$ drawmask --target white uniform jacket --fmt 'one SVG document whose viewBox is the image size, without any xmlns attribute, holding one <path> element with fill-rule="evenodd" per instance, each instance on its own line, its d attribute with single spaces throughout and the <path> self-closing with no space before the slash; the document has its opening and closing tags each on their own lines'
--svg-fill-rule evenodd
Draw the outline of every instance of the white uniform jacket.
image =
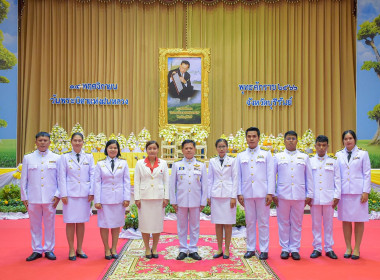
<svg viewBox="0 0 380 280">
<path fill-rule="evenodd" d="M 334 198 L 339 199 L 341 198 L 341 188 L 340 169 L 337 161 L 333 158 L 326 155 L 322 158 L 316 155 L 310 159 L 314 181 L 313 205 L 332 205 Z"/>
<path fill-rule="evenodd" d="M 117 158 L 114 159 L 114 169 L 112 172 L 111 164 L 111 160 L 108 156 L 106 159 L 98 162 L 95 169 L 94 192 L 94 203 L 109 204 L 117 204 L 121 203 L 125 200 L 130 201 L 130 178 L 128 165 L 126 160 Z"/>
<path fill-rule="evenodd" d="M 343 149 L 337 152 L 336 155 L 340 167 L 342 190 L 342 194 L 361 194 L 364 192 L 369 193 L 371 189 L 371 168 L 369 156 L 367 151 L 362 150 L 356 146 L 352 151 L 350 162 L 347 161 L 348 154 L 346 148 Z"/>
<path fill-rule="evenodd" d="M 223 164 L 221 165 L 219 156 L 214 158 L 210 159 L 208 170 L 208 198 L 214 197 L 219 198 L 237 198 L 237 184 L 233 183 L 236 171 L 235 158 L 230 157 L 226 155 L 223 160 Z"/>
<path fill-rule="evenodd" d="M 274 159 L 274 166 L 275 174 L 277 174 L 277 187 L 276 194 L 280 199 L 291 200 L 305 200 L 306 197 L 313 198 L 313 190 L 314 188 L 312 171 L 309 157 L 308 155 L 297 150 L 292 152 L 285 150 L 286 151 L 275 154 Z"/>
<path fill-rule="evenodd" d="M 59 174 L 58 181 L 59 189 L 61 197 L 86 197 L 94 194 L 93 186 L 94 182 L 94 173 L 95 169 L 94 160 L 92 154 L 88 154 L 81 151 L 80 156 L 80 162 L 77 161 L 76 153 L 73 150 L 72 152 L 63 154 L 60 159 L 59 168 Z"/>
<path fill-rule="evenodd" d="M 234 182 L 236 185 L 238 195 L 242 195 L 246 198 L 265 198 L 267 194 L 275 194 L 275 179 L 273 158 L 270 152 L 261 149 L 258 145 L 255 149 L 248 149 L 238 154 L 236 161 L 236 178 Z"/>
<path fill-rule="evenodd" d="M 172 166 L 172 172 L 170 178 L 170 204 L 176 204 L 180 207 L 195 207 L 206 206 L 207 202 L 207 180 L 208 180 L 206 167 L 204 163 L 198 161 L 194 158 L 190 160 L 185 158 L 180 161 L 174 162 Z"/>
<path fill-rule="evenodd" d="M 28 200 L 29 203 L 36 204 L 45 204 L 52 203 L 54 196 L 59 197 L 58 184 L 58 169 L 59 155 L 48 150 L 44 152 L 37 150 L 32 153 L 25 155 L 23 161 L 20 188 L 22 201 Z"/>
<path fill-rule="evenodd" d="M 140 159 L 137 163 L 135 167 L 134 180 L 134 200 L 147 199 L 169 199 L 169 173 L 166 161 L 158 158 L 158 167 L 155 168 L 152 173 L 150 168 L 146 164 L 144 159 Z"/>
</svg>

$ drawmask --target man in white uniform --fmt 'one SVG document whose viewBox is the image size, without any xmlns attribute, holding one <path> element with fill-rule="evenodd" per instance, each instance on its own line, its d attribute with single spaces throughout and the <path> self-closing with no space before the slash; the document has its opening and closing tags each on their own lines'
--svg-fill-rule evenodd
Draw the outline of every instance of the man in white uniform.
<svg viewBox="0 0 380 280">
<path fill-rule="evenodd" d="M 321 256 L 322 248 L 322 221 L 323 219 L 324 237 L 325 244 L 324 248 L 327 256 L 333 259 L 338 259 L 332 248 L 334 243 L 333 238 L 333 221 L 334 209 L 337 205 L 341 196 L 340 168 L 335 158 L 327 155 L 328 143 L 328 138 L 323 135 L 319 135 L 316 139 L 316 155 L 310 159 L 314 181 L 314 196 L 312 202 L 311 212 L 312 218 L 313 245 L 314 249 L 310 257 L 313 258 L 317 258 Z"/>
<path fill-rule="evenodd" d="M 177 214 L 177 228 L 180 245 L 179 251 L 180 252 L 176 260 L 182 260 L 187 257 L 188 253 L 190 257 L 196 260 L 201 260 L 201 258 L 197 252 L 197 245 L 199 237 L 200 213 L 207 204 L 207 172 L 205 164 L 199 161 L 194 158 L 196 146 L 194 140 L 185 140 L 182 144 L 182 151 L 185 157 L 181 160 L 173 163 L 171 176 L 170 179 L 170 201 Z M 189 229 L 190 235 L 190 244 L 187 244 L 187 235 Z"/>
<path fill-rule="evenodd" d="M 246 139 L 248 146 L 247 150 L 238 154 L 236 161 L 236 170 L 237 168 L 236 178 L 234 181 L 237 185 L 239 203 L 244 206 L 246 215 L 247 235 L 247 251 L 243 258 L 250 258 L 255 255 L 256 243 L 256 221 L 258 224 L 260 254 L 259 259 L 264 260 L 268 259 L 269 240 L 269 228 L 270 206 L 272 200 L 272 196 L 275 192 L 275 180 L 273 159 L 271 153 L 260 149 L 258 145 L 260 138 L 260 130 L 255 127 L 251 127 L 246 130 Z"/>
<path fill-rule="evenodd" d="M 42 253 L 45 253 L 45 257 L 51 260 L 55 260 L 54 250 L 55 242 L 55 218 L 56 208 L 59 201 L 59 197 L 57 177 L 57 164 L 60 156 L 48 150 L 50 143 L 50 135 L 46 132 L 39 132 L 36 136 L 36 142 L 37 150 L 30 154 L 24 155 L 20 187 L 21 191 L 21 199 L 28 211 L 30 223 L 32 239 L 32 245 L 33 253 L 25 260 L 32 261 L 42 257 Z M 42 221 L 43 220 L 45 233 L 44 240 L 44 246 L 42 246 Z"/>
<path fill-rule="evenodd" d="M 299 250 L 300 248 L 302 224 L 305 204 L 310 204 L 313 197 L 313 180 L 312 171 L 308 155 L 297 150 L 297 135 L 295 131 L 287 131 L 284 137 L 286 150 L 275 155 L 274 160 L 274 169 L 277 176 L 277 186 L 276 197 L 273 198 L 277 206 L 277 217 L 278 221 L 280 246 L 282 246 L 281 259 L 289 259 L 289 252 L 294 260 L 300 260 Z"/>
</svg>

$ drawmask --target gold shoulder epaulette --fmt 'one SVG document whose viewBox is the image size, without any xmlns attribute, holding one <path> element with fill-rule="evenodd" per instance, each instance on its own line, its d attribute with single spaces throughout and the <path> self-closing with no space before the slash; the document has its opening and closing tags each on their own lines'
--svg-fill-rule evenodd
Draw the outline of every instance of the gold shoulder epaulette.
<svg viewBox="0 0 380 280">
<path fill-rule="evenodd" d="M 205 159 L 201 159 L 197 158 L 196 161 L 204 163 Z"/>
<path fill-rule="evenodd" d="M 215 155 L 210 158 L 215 158 L 219 156 L 217 155 Z"/>
<path fill-rule="evenodd" d="M 228 156 L 232 158 L 236 158 L 236 154 L 228 154 Z"/>
<path fill-rule="evenodd" d="M 104 159 L 99 159 L 97 162 L 103 161 L 107 158 L 102 158 Z"/>
<path fill-rule="evenodd" d="M 336 151 L 336 153 L 341 151 L 345 149 L 343 148 L 341 149 Z"/>
<path fill-rule="evenodd" d="M 84 152 L 87 154 L 92 154 L 92 152 Z"/>
<path fill-rule="evenodd" d="M 181 160 L 183 159 L 178 159 L 173 162 L 176 162 L 183 161 Z"/>
<path fill-rule="evenodd" d="M 309 158 L 311 158 L 315 156 L 315 154 L 309 154 Z"/>
<path fill-rule="evenodd" d="M 337 157 L 332 155 L 328 155 L 328 157 L 336 160 L 337 158 Z"/>
<path fill-rule="evenodd" d="M 358 149 L 363 151 L 367 151 L 367 150 L 358 146 Z"/>
<path fill-rule="evenodd" d="M 65 151 L 64 154 L 71 153 L 71 151 Z"/>
<path fill-rule="evenodd" d="M 125 160 L 127 159 L 123 157 L 119 157 L 120 160 Z"/>
</svg>

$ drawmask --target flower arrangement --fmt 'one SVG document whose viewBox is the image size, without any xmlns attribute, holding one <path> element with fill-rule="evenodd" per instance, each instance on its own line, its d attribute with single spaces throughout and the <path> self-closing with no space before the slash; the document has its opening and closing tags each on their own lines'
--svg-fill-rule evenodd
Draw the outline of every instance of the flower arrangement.
<svg viewBox="0 0 380 280">
<path fill-rule="evenodd" d="M 3 187 L 0 191 L 0 212 L 19 212 L 26 213 L 27 211 L 21 200 L 21 196 L 20 189 L 18 185 L 11 184 Z"/>
<path fill-rule="evenodd" d="M 138 139 L 140 142 L 140 139 L 145 139 L 146 141 L 150 141 L 151 139 L 151 135 L 148 130 L 144 127 L 140 132 L 138 135 Z"/>
<path fill-rule="evenodd" d="M 130 151 L 132 151 L 136 148 L 137 144 L 136 146 L 137 139 L 133 132 L 131 132 L 127 141 L 127 146 Z"/>
<path fill-rule="evenodd" d="M 297 144 L 297 149 L 298 149 L 305 152 L 312 153 L 314 148 L 315 141 L 315 137 L 311 129 L 307 129 L 303 135 L 301 139 L 300 138 Z"/>
<path fill-rule="evenodd" d="M 120 146 L 120 149 L 123 149 L 127 147 L 127 140 L 125 136 L 124 135 L 119 133 L 116 137 L 116 139 L 118 142 Z"/>
<path fill-rule="evenodd" d="M 50 133 L 50 137 L 51 143 L 49 147 L 49 150 L 53 151 L 57 151 L 60 155 L 64 149 L 70 149 L 71 147 L 70 140 L 66 131 L 61 127 L 57 124 L 55 124 L 52 129 Z"/>
<path fill-rule="evenodd" d="M 82 134 L 83 135 L 84 135 L 84 131 L 82 127 L 79 123 L 76 123 L 72 129 L 71 131 L 71 135 L 73 135 L 73 134 L 78 132 Z"/>
<path fill-rule="evenodd" d="M 169 143 L 173 142 L 175 139 L 175 134 L 173 134 L 173 132 L 168 129 L 162 129 L 159 133 L 160 138 L 161 138 L 165 139 L 163 140 Z"/>
<path fill-rule="evenodd" d="M 203 142 L 207 139 L 208 135 L 209 135 L 207 131 L 203 129 L 201 129 L 193 136 L 193 140 L 198 143 L 202 143 Z"/>
<path fill-rule="evenodd" d="M 19 164 L 17 167 L 15 174 L 14 172 L 12 176 L 16 179 L 20 180 L 21 179 L 22 165 L 23 164 Z"/>
<path fill-rule="evenodd" d="M 96 137 L 94 133 L 90 133 L 86 138 L 85 136 L 84 142 L 85 140 L 84 147 L 86 152 L 91 152 L 94 147 L 96 150 Z"/>
<path fill-rule="evenodd" d="M 136 205 L 134 203 L 131 207 L 130 205 L 130 212 L 126 215 L 124 229 L 132 228 L 136 230 L 137 229 L 139 224 L 138 219 L 138 210 Z"/>
<path fill-rule="evenodd" d="M 105 134 L 104 133 L 100 133 L 95 137 L 96 141 L 94 144 L 95 147 L 98 152 L 100 152 L 103 148 L 104 150 L 107 140 L 107 138 Z"/>
<path fill-rule="evenodd" d="M 183 141 L 189 138 L 189 134 L 183 130 L 182 133 L 177 134 L 176 142 L 180 145 L 180 143 L 181 145 Z"/>
<path fill-rule="evenodd" d="M 197 125 L 195 125 L 190 129 L 190 133 L 193 135 L 196 135 L 201 129 L 201 127 Z"/>
</svg>

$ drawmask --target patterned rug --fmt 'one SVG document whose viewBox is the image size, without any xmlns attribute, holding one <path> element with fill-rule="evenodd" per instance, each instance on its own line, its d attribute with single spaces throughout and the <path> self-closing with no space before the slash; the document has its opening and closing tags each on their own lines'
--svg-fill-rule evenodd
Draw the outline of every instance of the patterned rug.
<svg viewBox="0 0 380 280">
<path fill-rule="evenodd" d="M 177 261 L 176 258 L 179 252 L 178 248 L 179 242 L 176 235 L 161 235 L 158 249 L 159 259 L 146 259 L 144 245 L 142 240 L 131 240 L 126 243 L 120 253 L 120 258 L 112 264 L 102 279 L 279 279 L 265 261 L 260 261 L 257 256 L 249 259 L 244 259 L 243 256 L 246 251 L 246 243 L 244 238 L 233 238 L 231 242 L 230 255 L 230 259 L 225 259 L 221 258 L 215 259 L 212 257 L 216 250 L 217 246 L 215 235 L 201 235 L 198 244 L 198 252 L 202 259 L 201 261 L 196 261 L 190 258 L 186 258 L 182 261 Z"/>
</svg>

